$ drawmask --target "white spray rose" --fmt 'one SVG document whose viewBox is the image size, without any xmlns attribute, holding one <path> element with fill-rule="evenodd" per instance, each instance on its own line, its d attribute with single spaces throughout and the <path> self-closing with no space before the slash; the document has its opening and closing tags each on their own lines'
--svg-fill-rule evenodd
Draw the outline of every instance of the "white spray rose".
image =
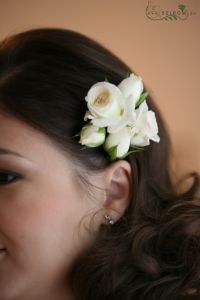
<svg viewBox="0 0 200 300">
<path fill-rule="evenodd" d="M 135 122 L 136 118 L 136 113 L 135 108 L 137 103 L 141 97 L 145 97 L 143 98 L 145 99 L 148 93 L 143 94 L 142 96 L 143 87 L 142 78 L 139 76 L 134 75 L 136 74 L 131 73 L 130 76 L 121 81 L 121 82 L 118 86 L 125 99 L 125 103 L 123 112 L 121 115 L 121 119 L 117 123 L 107 127 L 109 128 L 106 130 L 110 133 L 114 133 L 120 130 L 125 126 L 129 125 L 130 127 Z"/>
<path fill-rule="evenodd" d="M 109 133 L 115 133 L 122 129 L 123 127 L 128 126 L 126 125 L 132 126 L 132 125 L 136 120 L 136 116 L 135 103 L 133 100 L 132 95 L 128 95 L 130 96 L 126 99 L 124 109 L 122 114 L 121 117 L 117 123 L 107 127 L 108 134 Z"/>
<path fill-rule="evenodd" d="M 137 99 L 138 101 L 143 90 L 143 86 L 142 79 L 141 77 L 136 75 L 132 73 L 131 73 L 129 77 L 122 80 L 118 87 L 121 91 L 125 98 L 128 98 L 131 94 L 132 98 L 132 100 L 136 105 Z"/>
<path fill-rule="evenodd" d="M 99 146 L 103 144 L 105 140 L 105 137 L 106 133 L 105 128 L 99 128 L 95 126 L 90 124 L 86 124 L 81 130 L 80 135 L 80 139 L 79 143 L 88 147 L 95 147 Z"/>
<path fill-rule="evenodd" d="M 80 135 L 80 143 L 89 147 L 96 147 L 103 145 L 105 151 L 109 154 L 110 160 L 122 159 L 133 152 L 141 151 L 136 146 L 146 146 L 150 144 L 150 139 L 157 143 L 161 140 L 158 134 L 158 128 L 154 111 L 149 110 L 145 99 L 149 93 L 147 92 L 143 93 L 143 85 L 141 77 L 131 73 L 129 77 L 122 80 L 120 84 L 117 86 L 106 81 L 96 83 L 89 90 L 85 99 L 87 102 L 88 109 L 85 114 L 84 120 L 90 119 L 90 123 L 86 124 L 78 135 Z"/>
<path fill-rule="evenodd" d="M 148 106 L 145 100 L 139 107 L 136 111 L 136 113 L 137 117 L 134 125 L 132 129 L 132 133 L 131 144 L 132 146 L 136 145 L 137 146 L 146 146 L 150 144 L 149 139 L 153 140 L 153 141 L 158 143 L 160 140 L 160 138 L 157 133 L 158 133 L 158 127 L 155 115 L 156 114 L 152 111 L 148 110 Z"/>
<path fill-rule="evenodd" d="M 99 82 L 93 85 L 88 92 L 87 96 L 85 97 L 89 111 L 86 112 L 84 120 L 91 119 L 92 124 L 98 127 L 104 127 L 112 125 L 118 123 L 121 118 L 121 115 L 124 109 L 124 105 L 125 103 L 124 98 L 120 90 L 115 85 L 105 81 L 103 82 Z"/>
<path fill-rule="evenodd" d="M 115 133 L 112 133 L 108 135 L 104 144 L 104 149 L 109 153 L 111 160 L 115 160 L 116 158 L 120 158 L 124 157 L 127 153 L 129 149 L 130 145 L 131 135 L 131 130 L 129 127 L 125 127 Z"/>
<path fill-rule="evenodd" d="M 139 76 L 137 76 L 132 73 L 129 77 L 123 80 L 118 86 L 118 87 L 113 84 L 106 82 L 99 82 L 93 85 L 85 98 L 88 103 L 88 110 L 85 115 L 84 120 L 91 119 L 92 124 L 98 127 L 107 127 L 107 133 L 114 133 L 120 130 L 127 125 L 131 126 L 136 119 L 135 106 L 137 102 L 140 98 L 143 88 L 142 78 Z"/>
</svg>

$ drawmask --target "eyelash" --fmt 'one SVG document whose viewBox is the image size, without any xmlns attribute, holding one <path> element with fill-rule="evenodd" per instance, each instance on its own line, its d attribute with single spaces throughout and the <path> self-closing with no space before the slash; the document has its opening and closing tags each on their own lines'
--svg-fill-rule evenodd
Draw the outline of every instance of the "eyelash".
<svg viewBox="0 0 200 300">
<path fill-rule="evenodd" d="M 0 174 L 0 186 L 2 185 L 6 185 L 11 184 L 18 180 L 22 178 L 23 177 L 19 174 L 13 172 L 7 171 L 2 171 L 1 169 Z M 1 176 L 3 173 L 3 177 L 4 175 L 8 175 L 9 178 L 10 176 L 10 175 L 15 177 L 16 178 L 8 182 L 3 182 L 2 184 L 1 180 Z"/>
</svg>

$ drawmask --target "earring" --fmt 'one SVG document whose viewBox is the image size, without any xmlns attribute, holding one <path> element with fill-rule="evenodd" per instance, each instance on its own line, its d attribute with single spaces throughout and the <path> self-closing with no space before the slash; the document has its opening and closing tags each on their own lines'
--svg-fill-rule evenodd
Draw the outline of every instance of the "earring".
<svg viewBox="0 0 200 300">
<path fill-rule="evenodd" d="M 104 216 L 107 221 L 108 219 L 108 223 L 111 225 L 115 224 L 114 223 L 114 222 L 110 216 L 108 215 L 106 215 Z"/>
</svg>

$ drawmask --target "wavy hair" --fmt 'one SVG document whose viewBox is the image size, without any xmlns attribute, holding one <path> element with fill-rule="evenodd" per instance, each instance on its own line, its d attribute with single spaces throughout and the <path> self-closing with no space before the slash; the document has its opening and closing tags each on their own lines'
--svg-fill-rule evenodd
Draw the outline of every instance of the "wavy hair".
<svg viewBox="0 0 200 300">
<path fill-rule="evenodd" d="M 195 299 L 186 292 L 194 290 L 197 298 L 200 284 L 200 200 L 198 196 L 200 181 L 200 175 L 196 172 L 192 172 L 183 177 L 176 184 L 172 182 L 172 176 L 170 166 L 171 142 L 165 122 L 153 99 L 149 95 L 148 100 L 148 107 L 155 112 L 159 130 L 160 144 L 152 143 L 143 151 L 132 154 L 127 157 L 133 171 L 132 188 L 134 192 L 129 206 L 122 217 L 112 226 L 102 225 L 94 242 L 78 259 L 71 272 L 71 283 L 77 300 L 133 300 L 164 300 Z M 85 125 L 83 120 L 86 108 L 84 97 L 91 86 L 95 83 L 107 79 L 114 84 L 118 85 L 130 72 L 136 73 L 112 52 L 96 41 L 80 33 L 70 30 L 58 28 L 37 28 L 11 35 L 0 42 L 0 112 L 9 114 L 23 121 L 45 134 L 69 155 L 73 158 L 75 163 L 80 164 L 92 172 L 104 169 L 110 163 L 101 147 L 81 151 L 81 146 L 73 136 Z M 177 188 L 189 178 L 193 180 L 191 186 L 179 193 Z M 144 91 L 148 90 L 144 83 Z"/>
</svg>

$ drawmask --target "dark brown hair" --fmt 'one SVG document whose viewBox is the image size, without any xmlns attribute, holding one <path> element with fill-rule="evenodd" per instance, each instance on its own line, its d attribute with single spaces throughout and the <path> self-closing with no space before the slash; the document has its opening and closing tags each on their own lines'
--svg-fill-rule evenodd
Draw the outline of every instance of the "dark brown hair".
<svg viewBox="0 0 200 300">
<path fill-rule="evenodd" d="M 184 291 L 190 288 L 199 288 L 200 284 L 200 201 L 198 194 L 200 183 L 200 177 L 198 173 L 194 172 L 185 177 L 193 180 L 191 186 L 184 191 L 178 193 L 178 185 L 172 183 L 170 164 L 171 143 L 164 120 L 153 100 L 149 95 L 148 100 L 148 107 L 155 112 L 158 124 L 160 140 L 159 144 L 153 142 L 144 150 L 130 155 L 126 158 L 131 165 L 133 173 L 133 180 L 132 185 L 133 193 L 130 204 L 122 218 L 112 226 L 102 225 L 94 244 L 85 251 L 74 266 L 71 276 L 71 282 L 76 298 L 83 300 L 119 300 L 167 300 L 184 299 Z M 81 151 L 81 146 L 74 136 L 84 125 L 84 116 L 86 109 L 85 94 L 94 83 L 106 80 L 117 85 L 131 72 L 136 73 L 114 54 L 99 43 L 80 33 L 70 30 L 54 28 L 38 28 L 19 33 L 4 39 L 0 44 L 0 113 L 7 113 L 23 121 L 49 136 L 55 143 L 74 159 L 75 163 L 80 164 L 90 171 L 103 169 L 110 164 L 106 154 L 101 147 Z M 148 90 L 144 84 L 144 91 Z"/>
</svg>

